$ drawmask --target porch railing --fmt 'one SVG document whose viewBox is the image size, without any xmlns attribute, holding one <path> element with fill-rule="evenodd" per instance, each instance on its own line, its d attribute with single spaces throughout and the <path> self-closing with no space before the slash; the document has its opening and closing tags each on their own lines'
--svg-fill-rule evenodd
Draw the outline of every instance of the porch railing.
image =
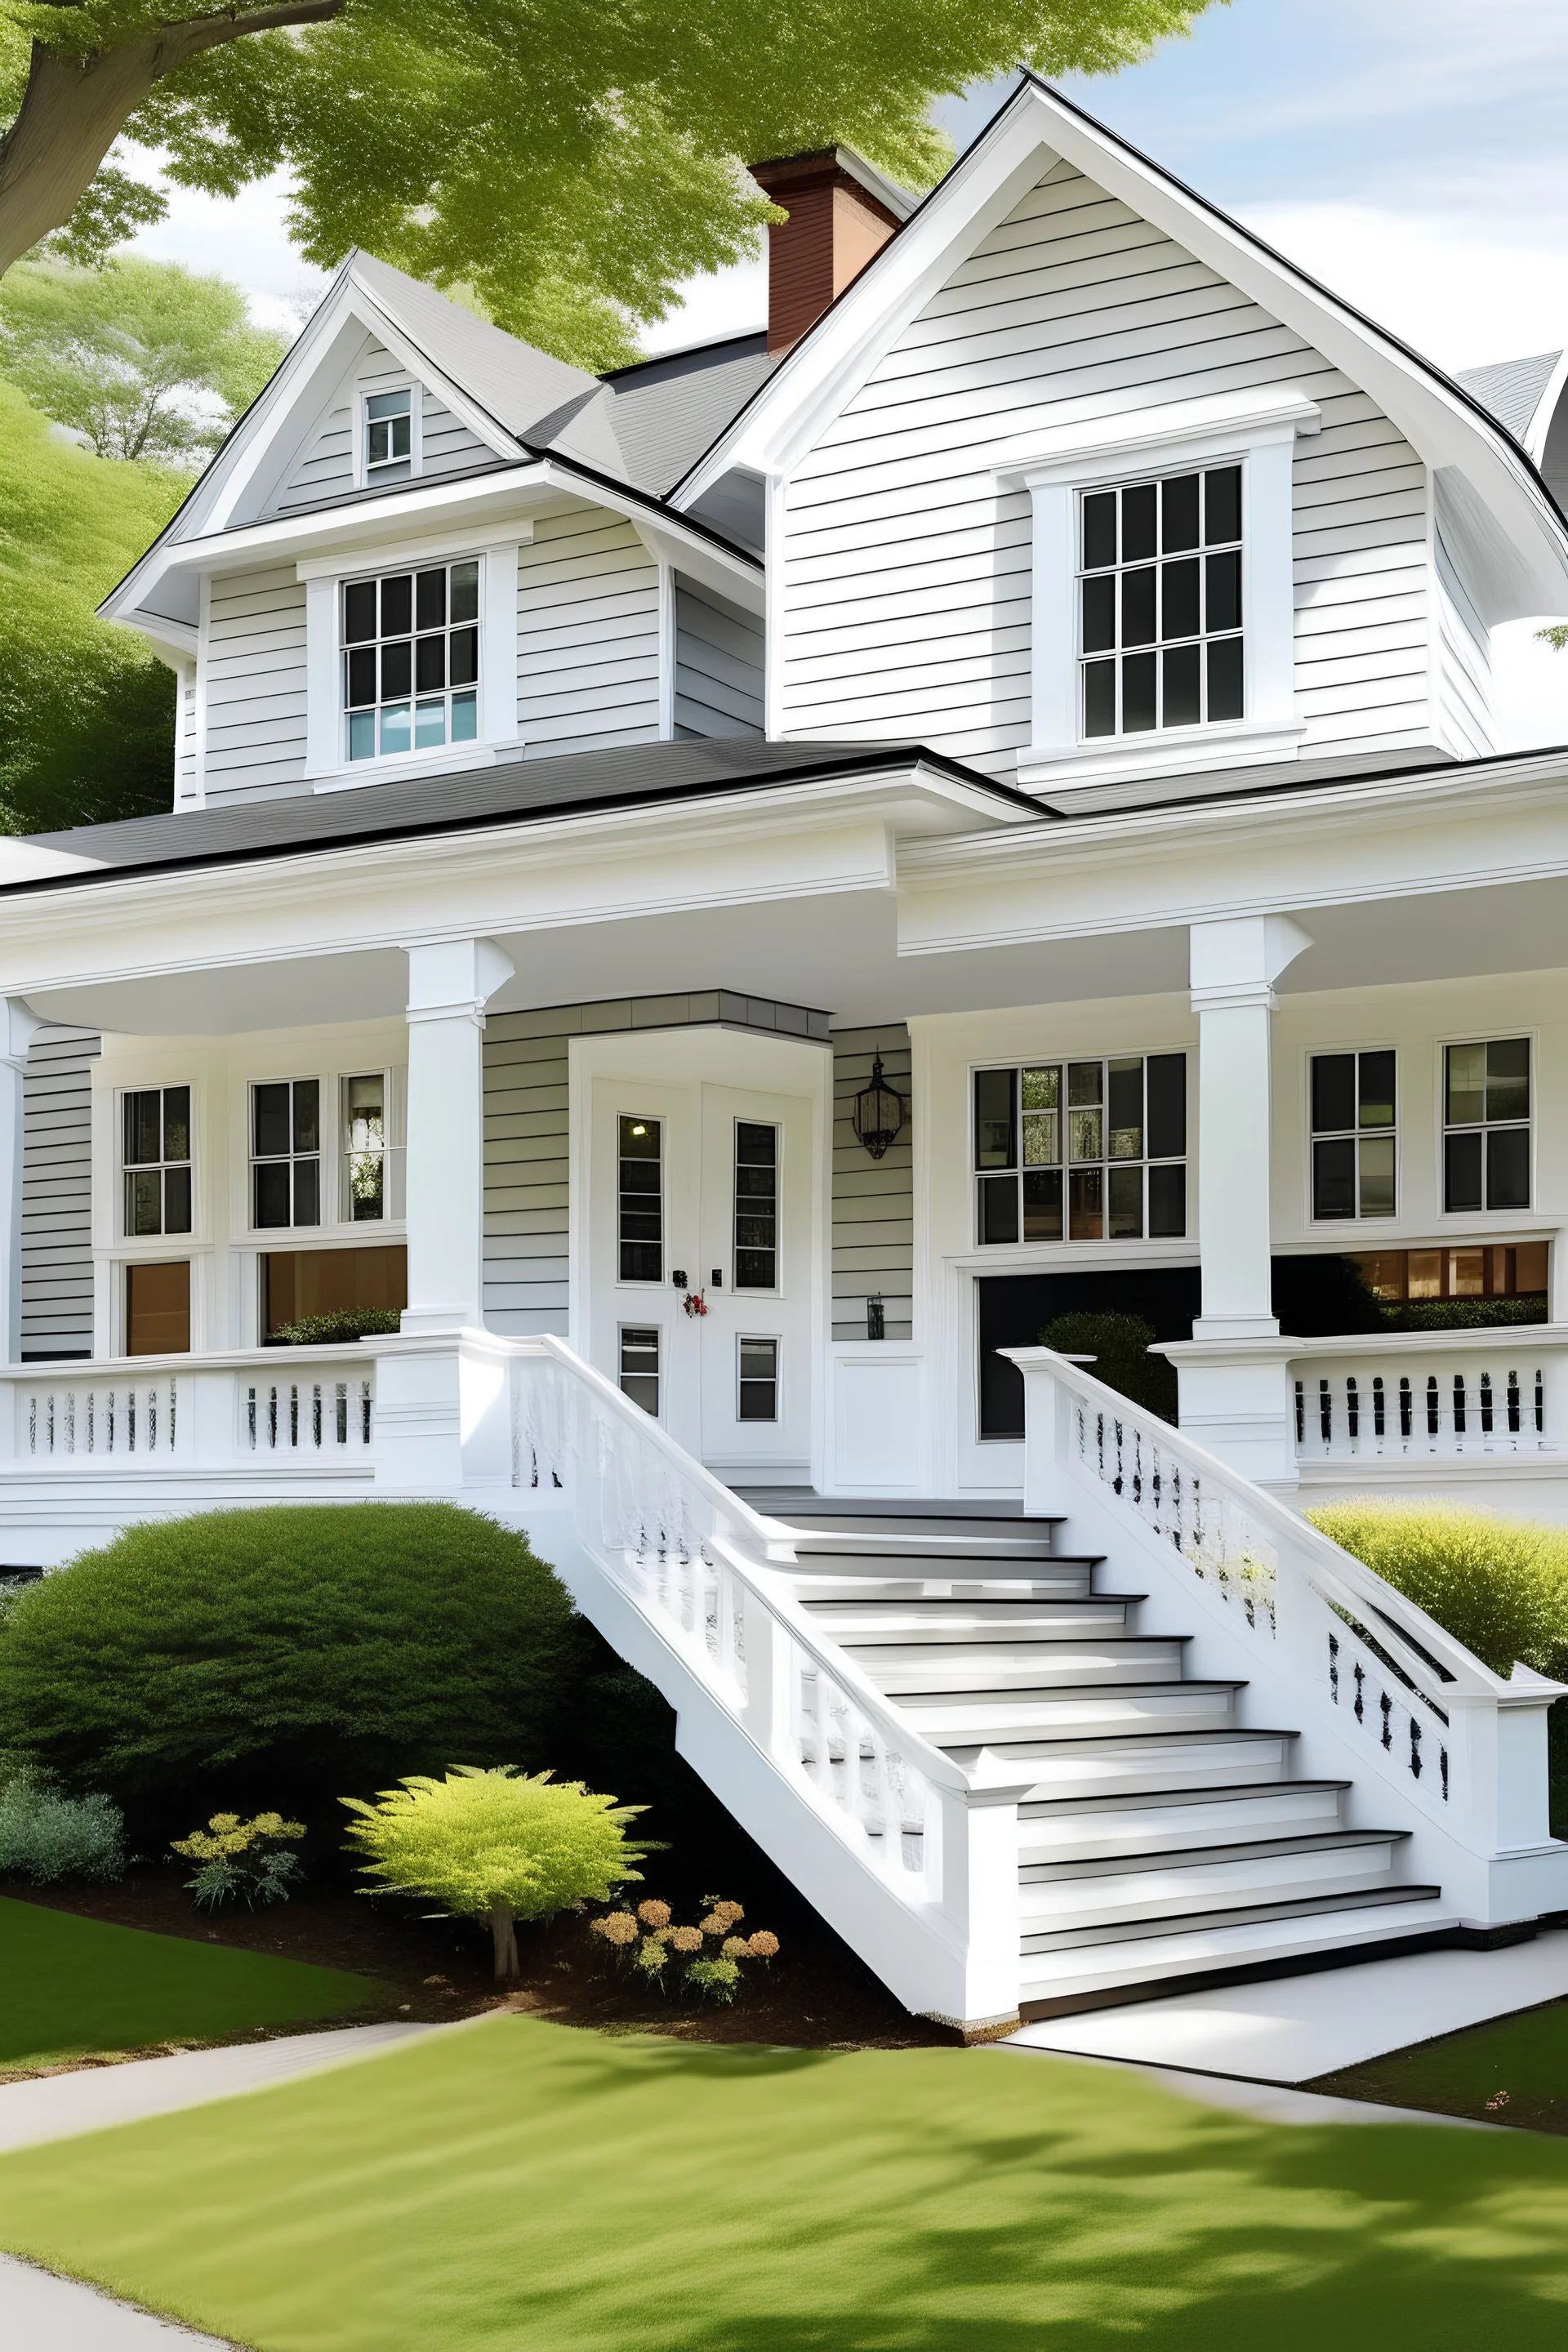
<svg viewBox="0 0 1568 2352">
<path fill-rule="evenodd" d="M 14 1369 L 0 1372 L 0 1465 L 14 1469 L 213 1467 L 245 1464 L 258 1459 L 370 1464 L 374 1449 L 375 1365 L 367 1350 L 267 1349 L 221 1356 L 140 1360 Z"/>
<path fill-rule="evenodd" d="M 1568 1327 L 1545 1325 L 1482 1330 L 1375 1334 L 1299 1341 L 1289 1361 L 1298 1459 L 1346 1463 L 1447 1456 L 1533 1456 L 1561 1453 L 1568 1402 Z"/>
</svg>

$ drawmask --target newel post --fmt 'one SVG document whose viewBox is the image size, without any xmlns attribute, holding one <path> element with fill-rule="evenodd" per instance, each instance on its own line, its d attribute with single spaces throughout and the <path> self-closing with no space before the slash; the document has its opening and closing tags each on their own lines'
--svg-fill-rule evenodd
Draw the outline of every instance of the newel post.
<svg viewBox="0 0 1568 2352">
<path fill-rule="evenodd" d="M 986 1789 L 940 1787 L 933 1791 L 939 1807 L 941 1847 L 938 1866 L 941 1908 L 955 1932 L 963 1955 L 962 2010 L 948 2018 L 972 2040 L 988 2039 L 1013 2030 L 1018 2021 L 1021 1972 L 1018 1881 L 1018 1806 L 1030 1783 Z"/>
</svg>

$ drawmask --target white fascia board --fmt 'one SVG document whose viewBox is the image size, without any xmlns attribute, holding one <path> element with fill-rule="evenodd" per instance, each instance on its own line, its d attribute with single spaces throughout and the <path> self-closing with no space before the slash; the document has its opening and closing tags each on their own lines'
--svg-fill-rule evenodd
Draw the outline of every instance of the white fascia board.
<svg viewBox="0 0 1568 2352">
<path fill-rule="evenodd" d="M 1415 357 L 1044 86 L 1026 80 L 919 212 L 796 348 L 672 496 L 685 506 L 737 464 L 767 475 L 785 474 L 865 381 L 871 369 L 956 265 L 1008 213 L 1057 157 L 1066 160 L 1296 331 L 1373 399 L 1432 468 L 1455 466 L 1468 478 L 1499 540 L 1513 549 L 1510 607 L 1486 613 L 1490 622 L 1568 608 L 1568 530 L 1507 436 Z"/>
</svg>

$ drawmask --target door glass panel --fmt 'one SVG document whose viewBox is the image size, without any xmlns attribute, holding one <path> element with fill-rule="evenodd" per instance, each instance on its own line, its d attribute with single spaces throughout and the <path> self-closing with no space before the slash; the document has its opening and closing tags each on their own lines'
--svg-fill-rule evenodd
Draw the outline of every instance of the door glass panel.
<svg viewBox="0 0 1568 2352">
<path fill-rule="evenodd" d="M 777 1287 L 778 1205 L 778 1129 L 772 1125 L 739 1119 L 735 1127 L 734 1223 L 734 1285 L 737 1289 L 773 1289 Z"/>
<path fill-rule="evenodd" d="M 657 1420 L 660 1408 L 660 1333 L 657 1327 L 622 1327 L 619 1335 L 619 1385 L 624 1394 Z"/>
<path fill-rule="evenodd" d="M 621 1281 L 658 1282 L 663 1278 L 662 1129 L 659 1120 L 622 1115 L 618 1121 L 618 1218 L 619 1273 Z"/>
<path fill-rule="evenodd" d="M 742 1337 L 739 1342 L 739 1381 L 738 1418 L 742 1422 L 775 1422 L 778 1418 L 778 1364 L 779 1344 L 776 1339 Z"/>
</svg>

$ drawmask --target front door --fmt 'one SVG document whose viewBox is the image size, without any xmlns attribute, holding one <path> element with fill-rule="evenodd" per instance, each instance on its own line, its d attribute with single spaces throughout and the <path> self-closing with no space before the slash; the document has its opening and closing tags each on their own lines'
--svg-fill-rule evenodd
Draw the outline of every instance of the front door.
<svg viewBox="0 0 1568 2352">
<path fill-rule="evenodd" d="M 825 1299 L 818 1157 L 826 1128 L 826 1056 L 819 1048 L 723 1032 L 676 1032 L 587 1041 L 574 1049 L 574 1120 L 585 1112 L 590 1125 L 586 1247 L 573 1251 L 587 1312 L 574 1320 L 592 1361 L 728 1482 L 805 1484 L 812 1462 L 815 1363 Z"/>
</svg>

